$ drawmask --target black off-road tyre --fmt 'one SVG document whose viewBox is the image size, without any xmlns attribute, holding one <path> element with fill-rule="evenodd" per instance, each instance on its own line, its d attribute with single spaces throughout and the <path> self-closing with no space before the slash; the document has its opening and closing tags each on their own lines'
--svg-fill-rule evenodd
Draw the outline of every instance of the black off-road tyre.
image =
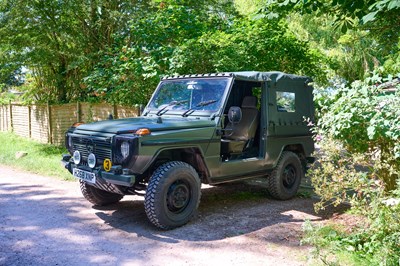
<svg viewBox="0 0 400 266">
<path fill-rule="evenodd" d="M 299 158 L 294 152 L 284 151 L 281 156 L 275 168 L 272 172 L 268 178 L 267 183 L 268 190 L 272 197 L 276 199 L 282 200 L 286 200 L 292 198 L 297 194 L 300 184 L 301 180 L 304 176 L 304 170 L 302 166 L 301 162 Z"/>
<path fill-rule="evenodd" d="M 83 195 L 85 199 L 97 206 L 102 206 L 118 202 L 122 199 L 124 195 L 108 192 L 97 188 L 90 185 L 83 181 L 80 181 L 80 188 Z"/>
<path fill-rule="evenodd" d="M 172 229 L 186 224 L 193 216 L 196 212 L 200 201 L 201 193 L 201 183 L 198 175 L 195 169 L 188 164 L 180 161 L 172 161 L 159 166 L 153 174 L 148 185 L 144 201 L 146 214 L 148 218 L 153 224 L 159 228 L 166 230 Z"/>
</svg>

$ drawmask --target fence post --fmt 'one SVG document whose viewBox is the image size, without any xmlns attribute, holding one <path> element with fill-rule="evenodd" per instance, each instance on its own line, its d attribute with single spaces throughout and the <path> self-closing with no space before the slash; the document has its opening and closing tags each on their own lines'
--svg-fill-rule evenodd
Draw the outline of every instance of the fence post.
<svg viewBox="0 0 400 266">
<path fill-rule="evenodd" d="M 118 119 L 118 109 L 116 104 L 113 104 L 113 115 L 114 119 Z"/>
<path fill-rule="evenodd" d="M 28 135 L 30 139 L 32 136 L 31 132 L 32 128 L 31 121 L 31 107 L 32 106 L 28 105 Z"/>
<path fill-rule="evenodd" d="M 140 115 L 141 117 L 142 111 L 144 107 L 142 104 L 139 104 L 138 107 L 138 113 L 137 111 L 139 117 Z"/>
<path fill-rule="evenodd" d="M 12 108 L 12 104 L 10 99 L 9 101 L 9 106 L 10 120 L 10 124 L 11 132 L 13 132 L 13 121 Z"/>
<path fill-rule="evenodd" d="M 76 122 L 81 122 L 81 106 L 79 101 L 78 100 L 76 108 L 77 120 Z"/>
<path fill-rule="evenodd" d="M 52 136 L 52 119 L 51 108 L 49 104 L 49 102 L 47 102 L 47 106 L 48 122 L 48 140 L 51 145 L 53 143 Z"/>
</svg>

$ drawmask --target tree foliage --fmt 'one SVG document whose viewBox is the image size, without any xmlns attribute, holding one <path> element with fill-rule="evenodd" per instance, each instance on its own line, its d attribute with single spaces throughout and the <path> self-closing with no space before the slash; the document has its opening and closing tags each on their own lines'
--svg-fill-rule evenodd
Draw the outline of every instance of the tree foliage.
<svg viewBox="0 0 400 266">
<path fill-rule="evenodd" d="M 344 0 L 316 0 L 312 1 L 290 0 L 281 1 L 277 0 L 268 0 L 265 4 L 263 10 L 268 18 L 275 18 L 290 13 L 294 9 L 303 13 L 312 13 L 318 16 L 329 14 L 335 16 L 335 25 L 344 32 L 351 29 L 364 25 L 376 33 L 390 38 L 390 40 L 385 40 L 385 42 L 394 40 L 397 43 L 399 34 L 394 31 L 400 26 L 400 20 L 398 12 L 400 8 L 400 4 L 398 0 L 364 0 L 360 1 Z"/>
<path fill-rule="evenodd" d="M 134 17 L 135 12 L 138 7 L 142 8 L 141 12 L 145 11 L 145 5 L 140 1 L 130 1 L 128 5 L 125 1 L 91 0 L 80 1 L 74 0 L 62 1 L 40 0 L 35 1 L 19 0 L 2 0 L 0 4 L 0 20 L 1 50 L 7 50 L 9 55 L 13 56 L 13 63 L 19 66 L 24 66 L 29 68 L 35 80 L 35 91 L 30 92 L 44 101 L 66 102 L 86 94 L 82 87 L 82 78 L 88 74 L 93 64 L 98 58 L 98 51 L 102 50 L 113 43 L 114 33 L 125 30 L 123 26 L 128 17 Z"/>
<path fill-rule="evenodd" d="M 355 80 L 362 80 L 381 64 L 385 66 L 384 74 L 398 74 L 398 56 L 400 52 L 398 45 L 400 42 L 398 29 L 400 25 L 400 5 L 398 0 L 384 0 L 380 1 L 370 0 L 357 1 L 343 0 L 328 0 L 306 1 L 293 0 L 287 1 L 270 0 L 265 2 L 259 16 L 275 19 L 288 20 L 296 22 L 300 19 L 301 29 L 305 34 L 302 39 L 312 41 L 326 55 L 330 58 L 330 67 L 335 75 L 342 77 L 350 83 Z"/>
<path fill-rule="evenodd" d="M 65 0 L 56 2 L 49 0 L 1 0 L 0 5 L 0 82 L 4 86 L 18 85 L 15 75 L 22 67 L 28 67 L 30 77 L 23 87 L 26 99 L 35 101 L 66 102 L 79 100 L 106 101 L 117 103 L 146 103 L 161 75 L 225 71 L 254 70 L 277 70 L 312 76 L 321 86 L 334 75 L 349 82 L 366 77 L 376 66 L 385 65 L 384 73 L 396 73 L 399 69 L 399 46 L 392 43 L 399 36 L 396 27 L 398 6 L 392 1 L 360 1 L 356 3 L 347 0 L 325 1 L 268 1 L 254 0 L 250 1 L 232 0 L 117 0 Z M 345 27 L 346 33 L 336 30 L 338 24 L 353 21 L 352 26 Z M 253 13 L 261 10 L 258 16 Z M 365 17 L 373 12 L 373 16 Z"/>
<path fill-rule="evenodd" d="M 299 41 L 288 29 L 286 25 L 265 20 L 254 21 L 240 16 L 232 6 L 229 1 L 221 2 L 206 1 L 204 5 L 199 5 L 191 1 L 164 1 L 158 6 L 154 6 L 146 16 L 142 18 L 128 21 L 129 32 L 118 35 L 115 44 L 105 52 L 101 59 L 95 67 L 93 72 L 84 79 L 89 89 L 109 101 L 115 101 L 129 103 L 133 101 L 145 103 L 151 94 L 157 83 L 160 75 L 166 75 L 248 70 L 278 70 L 311 75 L 322 81 L 324 77 L 323 70 L 320 66 L 324 65 L 322 56 L 317 52 L 311 49 L 306 42 Z"/>
<path fill-rule="evenodd" d="M 291 33 L 284 22 L 277 23 L 264 20 L 254 21 L 239 14 L 231 0 L 132 0 L 128 1 L 94 0 L 65 0 L 61 1 L 41 0 L 32 1 L 22 0 L 1 0 L 0 5 L 0 33 L 3 37 L 0 46 L 0 64 L 2 68 L 2 80 L 13 75 L 13 71 L 23 66 L 28 68 L 32 77 L 29 84 L 25 87 L 27 99 L 38 101 L 65 102 L 79 100 L 99 101 L 104 100 L 117 103 L 146 103 L 161 75 L 201 72 L 252 70 L 278 70 L 310 75 L 319 80 L 324 80 L 323 68 L 319 67 L 325 63 L 320 53 L 310 47 L 306 41 L 300 41 Z"/>
<path fill-rule="evenodd" d="M 320 66 L 324 65 L 322 56 L 317 51 L 310 49 L 308 43 L 300 41 L 290 32 L 285 24 L 264 19 L 258 20 L 248 20 L 243 19 L 234 22 L 229 32 L 223 31 L 219 31 L 208 33 L 194 40 L 190 40 L 179 48 L 174 54 L 172 58 L 176 72 L 195 73 L 207 72 L 236 71 L 254 69 L 262 71 L 277 70 L 293 73 L 308 75 L 320 80 L 324 79 L 323 72 Z"/>
</svg>

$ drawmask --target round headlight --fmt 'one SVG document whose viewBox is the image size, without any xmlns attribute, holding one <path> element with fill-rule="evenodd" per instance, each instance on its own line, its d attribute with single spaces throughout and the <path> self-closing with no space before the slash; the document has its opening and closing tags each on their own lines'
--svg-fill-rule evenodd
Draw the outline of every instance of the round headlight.
<svg viewBox="0 0 400 266">
<path fill-rule="evenodd" d="M 121 143 L 121 153 L 123 157 L 123 159 L 126 159 L 129 155 L 129 150 L 130 146 L 128 142 L 125 141 Z"/>
<path fill-rule="evenodd" d="M 88 165 L 90 168 L 94 168 L 96 165 L 96 158 L 94 154 L 92 153 L 90 153 L 88 157 Z"/>
<path fill-rule="evenodd" d="M 81 159 L 81 155 L 79 151 L 75 151 L 73 154 L 73 159 L 74 163 L 78 165 L 80 163 Z"/>
</svg>

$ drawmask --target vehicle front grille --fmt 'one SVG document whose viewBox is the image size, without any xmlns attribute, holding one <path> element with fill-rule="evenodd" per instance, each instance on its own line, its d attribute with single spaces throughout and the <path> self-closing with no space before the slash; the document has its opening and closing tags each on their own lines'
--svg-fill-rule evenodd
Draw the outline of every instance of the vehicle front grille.
<svg viewBox="0 0 400 266">
<path fill-rule="evenodd" d="M 111 159 L 112 158 L 111 145 L 110 141 L 104 138 L 84 137 L 72 137 L 72 141 L 73 151 L 78 150 L 81 154 L 82 158 L 86 161 L 88 156 L 90 153 L 94 153 L 97 159 L 103 161 L 107 158 Z"/>
</svg>

